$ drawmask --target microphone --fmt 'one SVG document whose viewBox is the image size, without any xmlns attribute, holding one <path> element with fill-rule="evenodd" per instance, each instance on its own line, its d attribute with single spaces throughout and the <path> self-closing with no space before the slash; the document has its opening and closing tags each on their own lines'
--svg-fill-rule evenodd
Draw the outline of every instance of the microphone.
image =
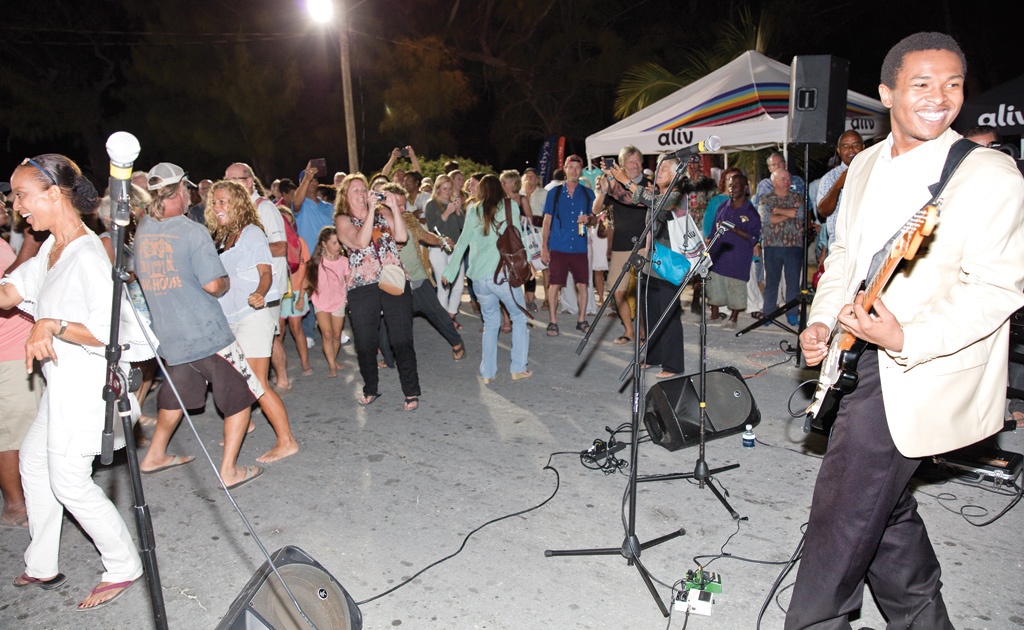
<svg viewBox="0 0 1024 630">
<path fill-rule="evenodd" d="M 717 230 L 719 233 L 723 233 L 732 229 L 735 227 L 734 223 L 727 221 L 721 221 L 718 226 Z"/>
<path fill-rule="evenodd" d="M 705 140 L 696 144 L 685 147 L 678 150 L 665 156 L 666 158 L 684 159 L 697 154 L 709 152 L 717 152 L 721 147 L 721 141 L 718 136 L 712 135 Z"/>
<path fill-rule="evenodd" d="M 106 144 L 107 153 L 111 161 L 110 172 L 110 196 L 112 207 L 111 217 L 114 223 L 123 227 L 128 225 L 130 219 L 129 186 L 133 165 L 141 150 L 140 144 L 137 138 L 129 132 L 119 131 L 109 137 Z"/>
</svg>

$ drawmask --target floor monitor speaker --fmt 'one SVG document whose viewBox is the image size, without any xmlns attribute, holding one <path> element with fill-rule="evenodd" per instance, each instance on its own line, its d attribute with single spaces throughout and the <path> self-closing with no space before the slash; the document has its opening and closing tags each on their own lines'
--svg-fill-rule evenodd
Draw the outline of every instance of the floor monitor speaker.
<svg viewBox="0 0 1024 630">
<path fill-rule="evenodd" d="M 346 630 L 359 630 L 363 627 L 361 613 L 353 600 L 341 585 L 324 567 L 298 547 L 286 546 L 272 554 L 274 564 L 305 614 L 319 629 Z M 245 586 L 230 608 L 228 614 L 218 626 L 218 630 L 308 630 L 309 625 L 297 610 L 271 569 L 269 562 L 265 562 Z"/>
<path fill-rule="evenodd" d="M 849 69 L 849 61 L 830 55 L 803 55 L 794 57 L 791 70 L 788 136 L 790 143 L 805 144 L 824 144 L 835 145 L 845 129 Z"/>
<path fill-rule="evenodd" d="M 648 392 L 645 402 L 644 424 L 653 442 L 671 451 L 698 444 L 700 435 L 700 415 L 698 389 L 700 385 L 699 373 L 666 379 L 654 385 Z M 756 426 L 760 421 L 760 414 L 755 402 L 740 373 L 733 366 L 706 371 L 706 413 L 705 440 L 711 440 L 743 432 L 747 424 Z"/>
</svg>

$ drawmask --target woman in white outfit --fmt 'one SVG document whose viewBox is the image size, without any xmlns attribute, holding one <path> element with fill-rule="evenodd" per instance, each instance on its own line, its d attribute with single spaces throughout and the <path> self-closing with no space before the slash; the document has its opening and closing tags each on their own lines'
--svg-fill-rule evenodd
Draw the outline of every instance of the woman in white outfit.
<svg viewBox="0 0 1024 630">
<path fill-rule="evenodd" d="M 25 553 L 25 572 L 13 581 L 16 587 L 36 586 L 51 590 L 66 581 L 57 564 L 64 509 L 68 510 L 99 550 L 105 569 L 100 582 L 78 606 L 81 611 L 105 605 L 120 597 L 141 575 L 144 570 L 130 533 L 117 509 L 92 479 L 93 458 L 101 452 L 101 436 L 105 418 L 105 403 L 101 397 L 106 375 L 105 345 L 109 338 L 112 294 L 111 265 L 100 239 L 83 224 L 80 214 L 95 212 L 98 205 L 97 191 L 74 162 L 59 154 L 47 154 L 24 160 L 11 177 L 14 208 L 35 230 L 51 232 L 36 255 L 0 281 L 0 309 L 17 306 L 35 317 L 26 346 L 27 361 L 40 360 L 47 385 L 35 420 L 20 448 L 20 468 L 25 491 L 31 541 Z M 149 359 L 153 354 L 134 318 L 123 295 L 120 341 L 131 345 L 121 358 L 127 372 L 128 362 Z M 124 437 L 118 434 L 114 448 L 124 447 Z M 134 417 L 139 411 L 132 396 Z"/>
</svg>

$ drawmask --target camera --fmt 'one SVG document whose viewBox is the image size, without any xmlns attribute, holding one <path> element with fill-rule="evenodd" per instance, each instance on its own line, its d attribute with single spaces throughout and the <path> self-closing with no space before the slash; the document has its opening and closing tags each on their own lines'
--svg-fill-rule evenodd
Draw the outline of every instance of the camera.
<svg viewBox="0 0 1024 630">
<path fill-rule="evenodd" d="M 405 148 L 401 148 L 400 147 L 399 152 L 400 157 L 409 157 L 409 150 Z"/>
<path fill-rule="evenodd" d="M 383 202 L 386 198 L 386 194 L 382 192 L 374 191 L 370 191 L 370 195 L 377 200 Z"/>
<path fill-rule="evenodd" d="M 607 158 L 602 158 L 602 160 L 603 168 L 608 169 L 609 169 L 613 166 L 615 161 L 614 158 L 613 158 L 605 157 Z"/>
</svg>

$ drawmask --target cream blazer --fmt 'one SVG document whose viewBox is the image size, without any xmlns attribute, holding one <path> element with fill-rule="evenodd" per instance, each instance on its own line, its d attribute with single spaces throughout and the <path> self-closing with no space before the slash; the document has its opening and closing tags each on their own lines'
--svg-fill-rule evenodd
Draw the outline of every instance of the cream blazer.
<svg viewBox="0 0 1024 630">
<path fill-rule="evenodd" d="M 1024 305 L 1024 181 L 1010 157 L 991 149 L 977 149 L 968 156 L 945 188 L 938 223 L 931 236 L 925 239 L 914 261 L 904 261 L 880 296 L 902 325 L 905 339 L 902 352 L 878 350 L 881 384 L 888 425 L 896 447 L 907 457 L 919 457 L 950 451 L 976 442 L 1000 430 L 1005 412 L 1010 315 Z M 852 300 L 847 287 L 854 286 L 854 265 L 863 235 L 862 202 L 870 175 L 885 142 L 861 152 L 851 164 L 843 195 L 837 229 L 837 245 L 830 253 L 811 308 L 810 321 L 834 322 L 841 308 Z M 951 145 L 960 136 L 949 130 L 935 141 Z M 891 209 L 909 218 L 920 207 Z M 931 196 L 925 191 L 921 205 Z"/>
</svg>

